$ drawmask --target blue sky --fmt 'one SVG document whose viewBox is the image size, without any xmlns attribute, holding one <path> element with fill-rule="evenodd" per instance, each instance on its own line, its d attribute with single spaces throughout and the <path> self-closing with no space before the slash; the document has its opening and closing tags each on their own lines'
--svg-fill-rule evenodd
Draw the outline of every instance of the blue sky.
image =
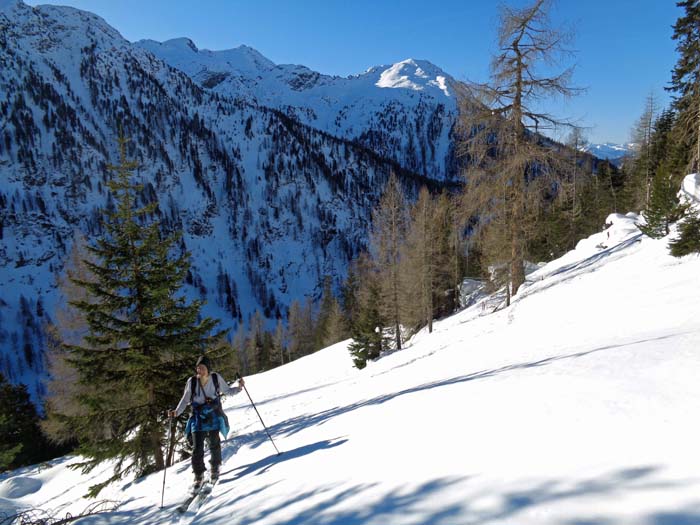
<svg viewBox="0 0 700 525">
<path fill-rule="evenodd" d="M 191 38 L 199 48 L 217 50 L 231 48 L 243 44 L 253 47 L 274 62 L 302 64 L 322 73 L 345 76 L 360 73 L 374 65 L 391 64 L 409 58 L 429 60 L 457 79 L 483 81 L 488 79 L 490 58 L 495 48 L 498 2 L 490 0 L 417 1 L 341 0 L 201 0 L 197 2 L 181 0 L 53 0 L 28 2 L 33 5 L 49 3 L 74 6 L 98 14 L 130 41 L 148 38 L 160 41 L 183 36 Z M 626 142 L 648 94 L 654 92 L 663 107 L 671 100 L 665 91 L 676 56 L 671 27 L 681 12 L 672 0 L 558 0 L 551 11 L 554 23 L 574 29 L 574 37 L 570 46 L 576 53 L 570 61 L 576 64 L 574 83 L 587 91 L 570 101 L 554 101 L 550 109 L 556 116 L 571 118 L 588 128 L 586 134 L 592 142 Z M 512 0 L 507 5 L 523 5 L 530 2 Z"/>
</svg>

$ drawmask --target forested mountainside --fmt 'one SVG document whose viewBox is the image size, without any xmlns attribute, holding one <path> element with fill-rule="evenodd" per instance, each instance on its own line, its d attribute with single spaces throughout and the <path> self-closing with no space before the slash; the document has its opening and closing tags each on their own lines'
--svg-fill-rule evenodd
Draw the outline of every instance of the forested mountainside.
<svg viewBox="0 0 700 525">
<path fill-rule="evenodd" d="M 246 93 L 220 93 L 201 87 L 185 74 L 128 41 L 96 15 L 70 8 L 50 6 L 30 7 L 18 0 L 0 0 L 0 371 L 14 382 L 25 382 L 35 394 L 42 394 L 44 325 L 53 315 L 59 299 L 56 283 L 77 236 L 91 240 L 102 233 L 101 209 L 113 206 L 105 185 L 112 175 L 108 165 L 117 163 L 117 136 L 129 137 L 128 156 L 139 163 L 135 178 L 144 185 L 139 200 L 158 203 L 156 214 L 167 230 L 183 230 L 181 249 L 192 252 L 192 266 L 187 279 L 189 297 L 206 299 L 204 314 L 221 319 L 224 327 L 236 328 L 258 309 L 267 319 L 284 318 L 292 300 L 317 293 L 326 274 L 338 281 L 345 273 L 348 261 L 364 247 L 370 213 L 391 171 L 396 172 L 409 194 L 430 181 L 410 170 L 417 165 L 383 157 L 385 150 L 372 150 L 373 140 L 351 141 L 311 127 L 277 109 L 265 107 Z"/>
<path fill-rule="evenodd" d="M 169 64 L 185 72 L 200 86 L 226 96 L 244 96 L 281 111 L 302 122 L 336 136 L 355 141 L 386 157 L 394 160 L 407 169 L 438 180 L 456 180 L 459 176 L 454 144 L 458 107 L 454 89 L 454 78 L 426 60 L 408 59 L 395 64 L 371 67 L 364 73 L 347 77 L 324 75 L 301 65 L 277 65 L 252 48 L 245 46 L 223 51 L 200 50 L 189 38 L 179 38 L 160 43 L 150 40 L 139 41 L 136 45 L 148 50 Z"/>
</svg>

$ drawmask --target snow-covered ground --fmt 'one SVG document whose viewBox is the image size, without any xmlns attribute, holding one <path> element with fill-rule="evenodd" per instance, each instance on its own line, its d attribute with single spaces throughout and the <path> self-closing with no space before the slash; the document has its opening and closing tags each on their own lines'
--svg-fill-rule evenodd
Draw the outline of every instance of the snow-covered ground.
<svg viewBox="0 0 700 525">
<path fill-rule="evenodd" d="M 499 298 L 486 298 L 463 312 L 437 323 L 433 333 L 420 332 L 404 350 L 384 357 L 361 371 L 354 369 L 344 342 L 275 370 L 247 378 L 248 389 L 282 453 L 277 456 L 244 392 L 225 402 L 235 435 L 224 443 L 222 479 L 200 511 L 179 521 L 200 524 L 391 525 L 410 524 L 609 525 L 687 525 L 700 523 L 700 380 L 699 257 L 675 259 L 668 255 L 667 241 L 644 238 L 632 226 L 635 216 L 614 215 L 609 229 L 581 242 L 576 250 L 532 273 L 510 307 L 492 313 Z M 38 506 L 61 514 L 81 512 L 91 501 L 81 499 L 88 486 L 105 477 L 109 468 L 84 476 L 67 468 L 76 458 L 64 458 L 41 470 L 30 467 L 4 476 L 0 482 L 0 508 Z M 107 488 L 100 497 L 121 502 L 116 512 L 80 520 L 80 524 L 171 523 L 175 507 L 192 479 L 187 461 L 167 470 L 165 508 L 160 510 L 162 473 Z"/>
</svg>

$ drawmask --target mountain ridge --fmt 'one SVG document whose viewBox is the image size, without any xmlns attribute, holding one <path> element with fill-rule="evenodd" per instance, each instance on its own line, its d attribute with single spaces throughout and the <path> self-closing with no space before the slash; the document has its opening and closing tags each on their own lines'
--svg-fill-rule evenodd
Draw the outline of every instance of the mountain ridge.
<svg viewBox="0 0 700 525">
<path fill-rule="evenodd" d="M 205 89 L 229 96 L 256 100 L 260 104 L 278 109 L 306 124 L 334 135 L 358 142 L 399 163 L 405 168 L 431 178 L 455 181 L 460 177 L 453 145 L 458 108 L 451 84 L 456 80 L 429 61 L 409 59 L 386 66 L 372 66 L 362 73 L 345 77 L 325 75 L 300 65 L 276 65 L 248 46 L 220 51 L 199 50 L 189 39 L 179 38 L 160 43 L 152 40 L 140 41 L 134 44 L 151 52 L 172 66 L 184 72 Z"/>
</svg>

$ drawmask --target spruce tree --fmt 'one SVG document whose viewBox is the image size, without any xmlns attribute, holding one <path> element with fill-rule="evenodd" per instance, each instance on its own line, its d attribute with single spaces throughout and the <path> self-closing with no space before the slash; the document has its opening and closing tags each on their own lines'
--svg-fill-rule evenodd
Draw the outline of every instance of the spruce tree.
<svg viewBox="0 0 700 525">
<path fill-rule="evenodd" d="M 700 253 L 700 214 L 696 211 L 686 217 L 684 221 L 679 226 L 679 234 L 677 238 L 669 243 L 670 252 L 673 257 L 680 257 L 694 253 Z"/>
<path fill-rule="evenodd" d="M 241 361 L 233 342 L 229 341 L 227 343 L 217 347 L 216 352 L 212 352 L 209 354 L 216 366 L 216 371 L 221 373 L 226 378 L 234 378 L 236 374 L 241 372 Z"/>
<path fill-rule="evenodd" d="M 561 231 L 562 235 L 561 240 L 563 251 L 572 250 L 580 238 L 580 229 L 583 212 L 581 204 L 581 189 L 584 176 L 581 148 L 586 144 L 581 128 L 573 128 L 567 140 L 571 153 L 570 161 L 566 163 L 566 174 L 562 179 L 558 192 L 558 208 L 567 224 Z M 556 251 L 556 255 L 562 252 Z"/>
<path fill-rule="evenodd" d="M 245 325 L 240 325 L 236 331 L 230 346 L 231 356 L 230 360 L 232 365 L 236 366 L 236 370 L 244 375 L 248 375 L 248 357 L 246 351 L 247 339 L 248 339 Z"/>
<path fill-rule="evenodd" d="M 700 0 L 684 0 L 677 2 L 677 6 L 683 9 L 684 13 L 673 26 L 674 33 L 672 38 L 677 41 L 678 60 L 672 72 L 671 86 L 667 89 L 675 94 L 673 106 L 677 113 L 676 136 L 681 147 L 678 151 L 682 154 L 677 160 L 678 164 L 672 167 L 684 172 L 697 171 L 700 160 Z"/>
<path fill-rule="evenodd" d="M 38 426 L 39 420 L 35 407 L 31 401 L 26 385 L 12 385 L 0 373 L 0 472 L 41 460 L 44 441 Z"/>
<path fill-rule="evenodd" d="M 376 279 L 371 279 L 364 284 L 366 288 L 365 295 L 361 300 L 357 318 L 351 329 L 351 336 L 353 341 L 348 347 L 354 363 L 359 370 L 366 367 L 367 361 L 378 358 L 387 346 L 387 341 L 385 335 L 385 321 L 379 307 L 381 291 L 379 283 Z"/>
<path fill-rule="evenodd" d="M 459 303 L 457 290 L 461 283 L 463 274 L 463 262 L 460 253 L 462 246 L 458 222 L 458 216 L 454 204 L 449 196 L 444 193 L 434 197 L 433 216 L 435 224 L 433 229 L 435 236 L 434 242 L 435 272 L 433 285 L 434 301 L 434 316 L 438 317 L 452 313 Z"/>
<path fill-rule="evenodd" d="M 262 360 L 261 358 L 262 367 L 261 371 L 268 370 L 274 368 L 273 357 L 274 348 L 275 344 L 274 339 L 273 332 L 264 330 L 262 336 L 261 348 L 261 352 Z"/>
<path fill-rule="evenodd" d="M 344 288 L 344 302 L 345 314 L 348 324 L 350 336 L 353 340 L 348 347 L 354 363 L 357 368 L 364 368 L 368 360 L 378 358 L 383 350 L 387 348 L 387 339 L 385 335 L 386 322 L 380 307 L 381 288 L 380 281 L 380 276 L 368 253 L 362 253 L 351 264 L 349 275 Z"/>
<path fill-rule="evenodd" d="M 578 223 L 579 235 L 577 241 L 601 230 L 608 215 L 613 212 L 627 208 L 623 189 L 618 183 L 619 171 L 607 161 L 598 162 L 597 172 L 583 180 L 579 191 L 581 207 L 583 212 Z"/>
<path fill-rule="evenodd" d="M 680 219 L 684 213 L 685 207 L 680 204 L 677 196 L 678 188 L 671 178 L 665 165 L 662 164 L 657 170 L 652 181 L 650 200 L 649 204 L 644 213 L 644 217 L 646 220 L 646 225 L 638 225 L 639 229 L 645 234 L 652 238 L 662 238 L 670 233 L 669 225 Z"/>
<path fill-rule="evenodd" d="M 13 434 L 16 434 L 16 430 L 13 425 L 10 416 L 4 413 L 0 415 L 0 435 L 3 439 L 2 444 L 0 444 L 0 472 L 14 468 L 13 465 L 23 446 L 22 442 L 12 438 L 14 438 Z"/>
<path fill-rule="evenodd" d="M 651 154 L 651 164 L 655 173 L 662 163 L 666 163 L 670 173 L 675 173 L 683 170 L 675 169 L 672 163 L 676 154 L 676 146 L 673 139 L 673 130 L 676 119 L 676 113 L 671 109 L 664 109 L 654 123 L 654 129 L 652 137 Z"/>
<path fill-rule="evenodd" d="M 196 356 L 221 338 L 222 333 L 211 334 L 218 322 L 209 318 L 200 319 L 201 301 L 187 302 L 181 291 L 189 266 L 189 254 L 178 253 L 179 235 L 162 233 L 159 222 L 152 218 L 158 203 L 138 207 L 138 197 L 142 187 L 132 181 L 132 172 L 138 165 L 126 159 L 127 140 L 119 139 L 120 165 L 109 168 L 115 175 L 108 183 L 116 207 L 105 212 L 104 235 L 88 247 L 92 259 L 85 262 L 94 278 L 73 280 L 87 291 L 88 298 L 70 303 L 85 315 L 89 331 L 80 344 L 65 344 L 70 365 L 76 370 L 81 389 L 77 401 L 83 409 L 77 413 L 57 414 L 80 441 L 79 453 L 86 459 L 75 466 L 87 472 L 105 460 L 116 459 L 112 476 L 104 482 L 90 488 L 89 496 L 95 496 L 106 485 L 128 474 L 142 475 L 164 467 L 163 443 L 165 431 L 165 411 L 176 404 Z"/>
</svg>

